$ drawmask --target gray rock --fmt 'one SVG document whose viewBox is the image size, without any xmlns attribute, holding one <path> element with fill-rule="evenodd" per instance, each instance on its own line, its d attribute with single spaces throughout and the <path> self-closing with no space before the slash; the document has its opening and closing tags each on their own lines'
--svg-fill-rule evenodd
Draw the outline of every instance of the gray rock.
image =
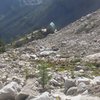
<svg viewBox="0 0 100 100">
<path fill-rule="evenodd" d="M 98 76 L 94 78 L 93 81 L 96 82 L 97 85 L 100 85 L 100 76 Z"/>
<path fill-rule="evenodd" d="M 10 83 L 4 87 L 0 90 L 0 100 L 9 100 L 7 99 L 11 100 L 14 100 L 15 98 L 15 97 L 19 91 L 20 90 L 20 86 L 15 82 L 12 82 Z"/>
<path fill-rule="evenodd" d="M 74 87 L 75 85 L 75 81 L 72 79 L 66 79 L 65 82 L 65 95 L 67 91 L 70 87 Z"/>
<path fill-rule="evenodd" d="M 77 87 L 72 87 L 70 88 L 69 88 L 66 94 L 67 95 L 76 95 L 77 93 Z"/>
<path fill-rule="evenodd" d="M 56 86 L 61 86 L 61 85 L 57 80 L 53 79 L 51 79 L 50 82 L 51 85 Z"/>
<path fill-rule="evenodd" d="M 58 51 L 60 49 L 56 46 L 53 46 L 51 47 L 53 51 Z"/>
<path fill-rule="evenodd" d="M 35 60 L 39 60 L 38 59 L 37 55 L 33 54 L 35 55 L 30 55 L 31 58 Z"/>
<path fill-rule="evenodd" d="M 41 95 L 35 98 L 29 100 L 54 100 L 54 98 L 47 92 L 46 92 Z"/>
<path fill-rule="evenodd" d="M 4 85 L 1 81 L 0 84 L 0 89 L 2 89 Z"/>
<path fill-rule="evenodd" d="M 76 66 L 75 70 L 78 71 L 84 68 L 81 67 L 83 66 Z"/>
<path fill-rule="evenodd" d="M 27 99 L 29 95 L 27 94 L 21 93 L 14 99 L 17 100 L 26 100 Z"/>
<path fill-rule="evenodd" d="M 43 56 L 48 56 L 52 54 L 56 54 L 55 53 L 54 51 L 42 51 L 42 53 L 41 51 L 39 55 L 45 57 Z"/>
<path fill-rule="evenodd" d="M 78 71 L 83 70 L 87 70 L 89 69 L 85 66 L 76 66 L 75 70 Z"/>
<path fill-rule="evenodd" d="M 0 63 L 0 68 L 4 68 L 8 66 L 5 64 Z"/>
<path fill-rule="evenodd" d="M 68 41 L 62 41 L 61 43 L 61 47 L 65 47 L 67 42 Z"/>
<path fill-rule="evenodd" d="M 59 91 L 56 91 L 50 94 L 54 97 L 54 100 L 69 100 L 67 96 L 62 92 L 58 90 Z"/>
<path fill-rule="evenodd" d="M 23 100 L 31 100 L 36 97 L 33 96 L 29 96 L 25 99 Z"/>
<path fill-rule="evenodd" d="M 1 80 L 2 80 L 3 83 L 7 82 L 7 80 L 8 76 L 6 75 L 4 75 Z"/>
<path fill-rule="evenodd" d="M 84 70 L 82 68 L 80 71 L 79 69 L 79 73 L 84 73 Z"/>
<path fill-rule="evenodd" d="M 12 79 L 12 81 L 14 81 L 21 85 L 23 87 L 25 84 L 25 79 L 24 78 L 20 78 L 17 76 L 13 76 Z"/>
<path fill-rule="evenodd" d="M 26 84 L 18 94 L 19 95 L 17 95 L 15 100 L 23 100 L 27 98 L 29 96 L 36 96 L 40 93 L 37 93 L 36 80 L 34 79 L 28 79 L 26 83 Z"/>
<path fill-rule="evenodd" d="M 96 54 L 89 55 L 83 58 L 83 61 L 93 63 L 100 63 L 100 53 L 94 53 Z"/>
<path fill-rule="evenodd" d="M 82 95 L 88 95 L 89 94 L 88 90 L 87 90 L 83 92 Z"/>
<path fill-rule="evenodd" d="M 73 97 L 69 100 L 100 100 L 100 98 L 95 96 L 83 95 L 79 95 L 74 97 Z"/>
<path fill-rule="evenodd" d="M 77 91 L 78 93 L 82 93 L 86 91 L 87 87 L 88 86 L 84 83 L 83 82 L 79 83 L 80 84 L 76 87 L 78 87 Z"/>
<path fill-rule="evenodd" d="M 83 77 L 78 77 L 80 78 L 76 78 L 76 85 L 77 85 L 82 82 L 86 84 L 87 85 L 89 85 L 91 80 L 87 78 Z"/>
<path fill-rule="evenodd" d="M 89 86 L 88 89 L 88 93 L 91 95 L 99 96 L 100 98 L 100 85 L 96 85 L 92 86 Z"/>
</svg>

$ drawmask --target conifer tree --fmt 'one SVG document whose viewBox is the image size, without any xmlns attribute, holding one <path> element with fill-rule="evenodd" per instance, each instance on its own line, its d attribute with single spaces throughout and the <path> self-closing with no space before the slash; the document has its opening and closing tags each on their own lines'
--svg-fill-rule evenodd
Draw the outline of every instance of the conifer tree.
<svg viewBox="0 0 100 100">
<path fill-rule="evenodd" d="M 48 73 L 48 64 L 46 62 L 42 62 L 42 64 L 41 62 L 38 69 L 39 69 L 40 84 L 42 85 L 42 89 L 45 90 L 45 87 L 48 82 L 49 81 L 51 77 Z"/>
</svg>

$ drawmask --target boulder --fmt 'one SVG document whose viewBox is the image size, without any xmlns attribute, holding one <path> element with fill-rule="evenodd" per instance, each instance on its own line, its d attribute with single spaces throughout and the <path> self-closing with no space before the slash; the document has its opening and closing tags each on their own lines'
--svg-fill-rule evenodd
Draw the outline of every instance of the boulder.
<svg viewBox="0 0 100 100">
<path fill-rule="evenodd" d="M 54 79 L 51 79 L 50 82 L 51 85 L 56 86 L 61 86 L 61 82 L 60 84 L 57 80 Z"/>
<path fill-rule="evenodd" d="M 53 51 L 42 51 L 42 53 L 41 51 L 39 55 L 44 57 L 47 56 L 52 55 L 50 54 L 55 54 L 55 52 Z"/>
<path fill-rule="evenodd" d="M 83 66 L 76 66 L 75 70 L 78 71 L 84 68 L 81 67 Z"/>
<path fill-rule="evenodd" d="M 4 68 L 8 66 L 5 64 L 0 63 L 0 68 Z"/>
<path fill-rule="evenodd" d="M 82 68 L 80 71 L 79 69 L 79 73 L 84 73 L 84 70 Z"/>
<path fill-rule="evenodd" d="M 36 79 L 28 79 L 26 83 L 26 84 L 18 94 L 19 95 L 17 95 L 15 100 L 23 100 L 27 98 L 29 96 L 37 96 L 38 95 L 36 83 Z"/>
<path fill-rule="evenodd" d="M 58 90 L 59 91 L 56 91 L 50 94 L 54 97 L 54 100 L 69 100 L 71 99 L 67 99 L 69 98 L 62 92 Z"/>
<path fill-rule="evenodd" d="M 61 47 L 65 47 L 67 43 L 67 41 L 62 41 L 61 43 Z"/>
<path fill-rule="evenodd" d="M 67 91 L 70 87 L 74 87 L 75 85 L 75 81 L 72 79 L 66 79 L 65 82 L 65 95 Z"/>
<path fill-rule="evenodd" d="M 27 53 L 26 54 L 22 54 L 21 56 L 21 60 L 22 58 L 23 60 L 26 59 L 30 59 L 30 55 Z"/>
<path fill-rule="evenodd" d="M 53 96 L 51 96 L 48 92 L 44 92 L 42 95 L 35 97 L 37 98 L 29 99 L 32 100 L 54 100 Z"/>
<path fill-rule="evenodd" d="M 60 49 L 56 46 L 53 46 L 51 47 L 53 51 L 58 51 Z"/>
<path fill-rule="evenodd" d="M 76 85 L 77 85 L 82 82 L 86 84 L 87 85 L 89 85 L 91 81 L 90 79 L 83 77 L 78 77 L 80 78 L 76 78 Z"/>
<path fill-rule="evenodd" d="M 84 70 L 84 71 L 89 69 L 85 66 L 76 66 L 75 69 L 77 71 Z"/>
<path fill-rule="evenodd" d="M 77 95 L 77 87 L 73 87 L 69 88 L 66 94 L 67 95 Z"/>
<path fill-rule="evenodd" d="M 4 87 L 0 90 L 0 100 L 9 100 L 7 99 L 11 100 L 15 100 L 15 96 L 17 95 L 20 90 L 20 86 L 15 82 L 12 82 L 10 83 Z"/>
<path fill-rule="evenodd" d="M 14 81 L 21 85 L 23 87 L 25 84 L 25 79 L 24 78 L 20 78 L 17 76 L 12 76 L 11 81 Z M 9 81 L 10 81 L 10 80 L 9 79 Z"/>
<path fill-rule="evenodd" d="M 4 85 L 0 80 L 0 88 L 1 90 L 4 86 Z"/>
<path fill-rule="evenodd" d="M 89 94 L 88 90 L 87 90 L 83 92 L 82 95 L 88 95 Z"/>
<path fill-rule="evenodd" d="M 98 97 L 86 95 L 80 95 L 73 97 L 70 99 L 68 100 L 100 100 L 100 98 Z"/>
<path fill-rule="evenodd" d="M 92 95 L 99 96 L 100 98 L 100 85 L 94 85 L 96 86 L 92 86 L 88 87 L 88 93 Z"/>
<path fill-rule="evenodd" d="M 33 54 L 34 55 L 30 55 L 31 58 L 35 60 L 39 60 L 38 59 L 37 55 Z"/>
<path fill-rule="evenodd" d="M 79 83 L 77 87 L 78 87 L 77 90 L 78 93 L 82 93 L 86 91 L 87 87 L 88 86 L 84 83 L 82 82 L 80 83 Z"/>
<path fill-rule="evenodd" d="M 100 76 L 98 76 L 94 78 L 93 81 L 96 82 L 97 85 L 100 85 Z"/>
<path fill-rule="evenodd" d="M 2 75 L 1 81 L 2 79 L 2 83 L 8 82 L 7 81 L 8 75 L 4 75 L 3 77 Z"/>
<path fill-rule="evenodd" d="M 83 61 L 93 63 L 100 63 L 100 53 L 96 53 L 96 54 L 89 55 L 83 58 Z"/>
</svg>

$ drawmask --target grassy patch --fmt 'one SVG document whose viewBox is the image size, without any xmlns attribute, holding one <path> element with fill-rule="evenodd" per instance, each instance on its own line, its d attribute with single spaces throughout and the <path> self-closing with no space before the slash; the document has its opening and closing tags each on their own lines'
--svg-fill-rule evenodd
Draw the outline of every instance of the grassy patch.
<svg viewBox="0 0 100 100">
<path fill-rule="evenodd" d="M 94 63 L 85 63 L 81 62 L 81 59 L 79 58 L 74 59 L 69 61 L 68 60 L 64 61 L 46 61 L 46 62 L 48 66 L 48 68 L 49 68 L 54 71 L 60 71 L 58 72 L 62 71 L 66 71 L 71 72 L 74 77 L 74 73 L 73 73 L 75 70 L 76 66 L 81 65 L 79 66 L 83 65 L 81 66 L 86 66 L 88 70 L 87 71 L 89 70 L 90 71 L 92 72 L 91 75 L 100 76 L 100 67 L 99 66 L 100 64 Z M 88 73 L 84 73 L 82 74 L 81 75 L 81 76 L 88 77 Z M 36 62 L 39 63 L 44 62 L 40 60 L 41 61 Z"/>
<path fill-rule="evenodd" d="M 80 62 L 80 59 L 75 59 L 70 61 L 65 60 L 67 61 L 48 61 L 44 62 L 47 63 L 48 67 L 49 68 L 50 68 L 55 71 L 63 71 L 67 70 L 70 71 L 74 71 L 75 68 L 77 63 Z M 36 63 L 41 63 L 45 61 L 41 60 Z"/>
<path fill-rule="evenodd" d="M 84 63 L 86 64 L 84 65 L 88 67 L 91 72 L 92 70 L 92 73 L 91 74 L 96 76 L 100 76 L 100 64 L 98 63 L 94 63 L 86 62 L 88 63 Z"/>
</svg>

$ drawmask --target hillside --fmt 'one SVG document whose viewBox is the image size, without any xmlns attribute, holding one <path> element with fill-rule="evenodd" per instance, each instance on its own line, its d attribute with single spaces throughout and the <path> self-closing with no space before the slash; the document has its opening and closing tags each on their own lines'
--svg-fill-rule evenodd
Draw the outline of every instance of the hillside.
<svg viewBox="0 0 100 100">
<path fill-rule="evenodd" d="M 100 100 L 100 9 L 98 9 L 98 10 L 81 18 L 74 22 L 57 32 L 53 34 L 50 34 L 46 37 L 42 39 L 31 41 L 25 44 L 18 48 L 8 48 L 8 50 L 0 55 L 0 100 L 54 100 Z"/>
<path fill-rule="evenodd" d="M 0 37 L 4 38 L 7 41 L 11 41 L 13 38 L 14 37 L 22 35 L 26 33 L 29 33 L 36 29 L 40 29 L 38 28 L 43 27 L 47 26 L 52 20 L 56 25 L 58 29 L 59 29 L 78 19 L 82 16 L 94 11 L 99 8 L 100 8 L 100 0 L 77 0 L 77 2 L 76 2 L 73 0 L 30 0 L 32 1 L 24 0 L 1 0 L 0 3 Z"/>
<path fill-rule="evenodd" d="M 58 52 L 62 55 L 66 56 L 64 57 L 75 56 L 79 57 L 81 56 L 85 56 L 91 54 L 97 53 L 100 52 L 100 10 L 97 10 L 97 11 L 91 14 L 89 14 L 86 16 L 85 16 L 73 23 L 72 23 L 66 27 L 54 34 L 51 34 L 45 38 L 41 40 L 38 40 L 37 43 L 39 46 L 43 46 L 47 48 L 51 48 L 53 47 L 58 48 Z"/>
</svg>

